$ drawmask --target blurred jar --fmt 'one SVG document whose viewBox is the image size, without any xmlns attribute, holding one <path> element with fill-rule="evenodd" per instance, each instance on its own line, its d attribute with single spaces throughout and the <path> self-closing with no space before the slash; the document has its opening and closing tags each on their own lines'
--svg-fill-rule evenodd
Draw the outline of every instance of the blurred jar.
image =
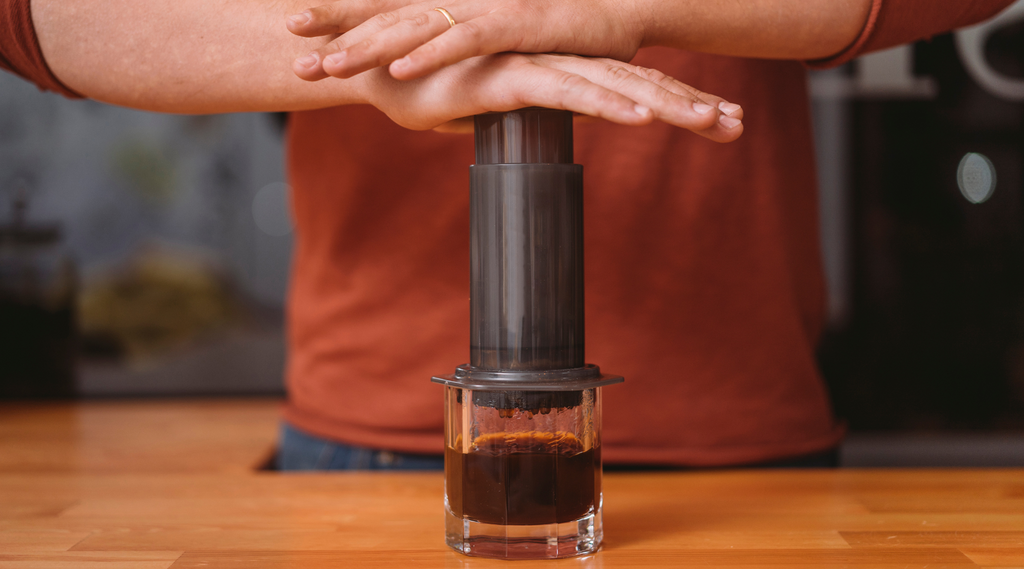
<svg viewBox="0 0 1024 569">
<path fill-rule="evenodd" d="M 75 304 L 77 282 L 75 263 L 62 246 L 60 225 L 56 224 L 29 223 L 26 219 L 27 202 L 22 194 L 14 199 L 12 220 L 0 225 L 0 399 L 70 398 L 75 394 L 75 357 L 76 349 Z"/>
</svg>

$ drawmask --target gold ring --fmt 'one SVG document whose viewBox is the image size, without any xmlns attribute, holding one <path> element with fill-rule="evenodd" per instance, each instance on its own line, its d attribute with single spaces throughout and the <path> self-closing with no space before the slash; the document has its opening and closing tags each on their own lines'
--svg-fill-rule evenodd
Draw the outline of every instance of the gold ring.
<svg viewBox="0 0 1024 569">
<path fill-rule="evenodd" d="M 451 28 L 456 25 L 456 22 L 452 16 L 445 8 L 440 7 L 436 7 L 432 9 L 442 14 L 447 20 Z"/>
</svg>

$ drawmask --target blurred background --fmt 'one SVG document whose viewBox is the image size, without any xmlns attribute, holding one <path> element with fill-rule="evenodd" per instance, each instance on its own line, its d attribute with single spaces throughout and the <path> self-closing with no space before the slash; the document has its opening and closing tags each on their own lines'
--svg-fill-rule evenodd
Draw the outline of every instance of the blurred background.
<svg viewBox="0 0 1024 569">
<path fill-rule="evenodd" d="M 849 423 L 852 432 L 841 453 L 846 466 L 1024 465 L 1024 2 L 1020 1 L 993 22 L 869 56 L 838 69 L 810 73 L 821 191 L 822 246 L 829 288 L 829 325 L 819 355 L 839 415 Z M 5 73 L 0 74 L 0 399 L 283 395 L 283 311 L 293 239 L 283 158 L 284 115 L 167 116 L 128 110 L 89 101 L 67 101 Z"/>
<path fill-rule="evenodd" d="M 282 314 L 292 240 L 283 162 L 283 115 L 171 116 L 127 110 L 91 101 L 67 101 L 5 73 L 0 75 L 0 335 L 0 396 L 11 398 L 79 395 L 84 397 L 219 394 L 281 394 L 283 361 Z"/>
</svg>

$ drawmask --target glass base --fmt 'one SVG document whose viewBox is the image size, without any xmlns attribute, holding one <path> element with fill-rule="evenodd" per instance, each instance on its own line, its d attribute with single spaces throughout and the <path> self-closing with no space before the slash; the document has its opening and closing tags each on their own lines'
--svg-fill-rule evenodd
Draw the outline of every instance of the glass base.
<svg viewBox="0 0 1024 569">
<path fill-rule="evenodd" d="M 446 543 L 455 550 L 471 556 L 512 559 L 548 559 L 578 556 L 596 552 L 600 547 L 603 535 L 601 512 L 592 510 L 581 518 L 570 522 L 535 525 L 494 525 L 457 517 L 446 506 Z"/>
</svg>

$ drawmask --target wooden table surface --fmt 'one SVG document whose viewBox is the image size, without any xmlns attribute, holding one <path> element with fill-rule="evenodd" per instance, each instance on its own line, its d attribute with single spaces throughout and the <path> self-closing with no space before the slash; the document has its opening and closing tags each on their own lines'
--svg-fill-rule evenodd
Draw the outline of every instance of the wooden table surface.
<svg viewBox="0 0 1024 569">
<path fill-rule="evenodd" d="M 1024 567 L 1024 470 L 924 470 L 734 471 L 687 473 L 608 474 L 605 479 L 605 546 L 597 555 L 569 560 L 507 562 L 464 557 L 443 545 L 442 476 L 438 473 L 397 473 L 275 474 L 253 470 L 270 454 L 276 432 L 277 401 L 103 402 L 54 405 L 0 405 L 0 569 L 84 568 L 153 569 L 405 567 L 473 568 L 478 567 L 660 567 Z"/>
</svg>

